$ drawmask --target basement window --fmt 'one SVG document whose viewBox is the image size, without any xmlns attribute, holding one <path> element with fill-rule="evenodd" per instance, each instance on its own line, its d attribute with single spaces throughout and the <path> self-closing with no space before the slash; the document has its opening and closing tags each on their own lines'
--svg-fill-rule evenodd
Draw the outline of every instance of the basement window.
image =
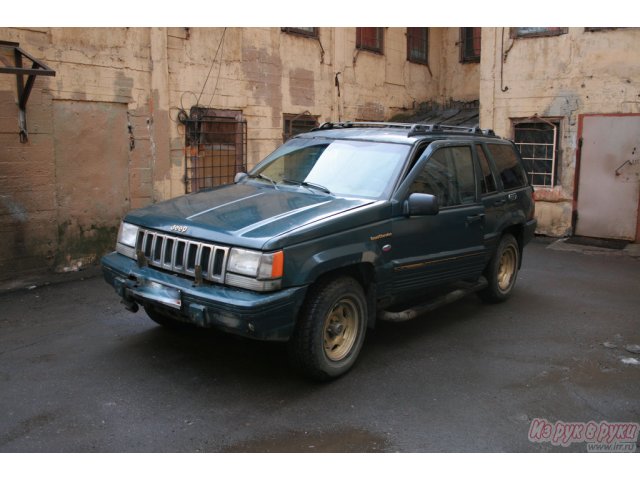
<svg viewBox="0 0 640 480">
<path fill-rule="evenodd" d="M 282 27 L 281 29 L 283 32 L 300 35 L 308 37 L 317 38 L 318 36 L 318 27 Z"/>
<path fill-rule="evenodd" d="M 465 27 L 460 29 L 460 62 L 465 63 L 475 63 L 480 62 L 481 48 L 481 27 Z"/>
<path fill-rule="evenodd" d="M 559 121 L 550 121 L 539 118 L 534 120 L 514 122 L 514 142 L 520 151 L 529 180 L 531 185 L 539 187 L 552 187 L 556 184 L 559 146 L 559 135 L 560 125 Z"/>
<path fill-rule="evenodd" d="M 427 64 L 428 62 L 428 28 L 422 27 L 407 27 L 407 60 L 414 63 Z"/>
<path fill-rule="evenodd" d="M 356 27 L 356 48 L 382 54 L 383 52 L 383 27 Z"/>
<path fill-rule="evenodd" d="M 283 142 L 301 133 L 305 133 L 318 126 L 317 116 L 313 116 L 308 112 L 301 114 L 283 114 Z"/>
<path fill-rule="evenodd" d="M 515 27 L 511 29 L 511 37 L 514 38 L 542 37 L 551 36 L 556 36 L 565 34 L 569 31 L 567 27 Z"/>
</svg>

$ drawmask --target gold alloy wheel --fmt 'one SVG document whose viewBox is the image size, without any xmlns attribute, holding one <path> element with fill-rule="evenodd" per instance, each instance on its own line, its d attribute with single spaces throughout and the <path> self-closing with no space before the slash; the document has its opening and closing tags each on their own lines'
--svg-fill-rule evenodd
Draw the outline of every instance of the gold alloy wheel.
<svg viewBox="0 0 640 480">
<path fill-rule="evenodd" d="M 344 359 L 352 349 L 356 341 L 360 322 L 359 315 L 359 311 L 356 304 L 350 298 L 342 298 L 335 304 L 330 312 L 327 316 L 324 323 L 324 350 L 328 359 L 335 362 Z"/>
<path fill-rule="evenodd" d="M 503 251 L 498 268 L 497 277 L 498 288 L 503 292 L 507 292 L 511 287 L 516 274 L 517 264 L 517 253 L 515 245 L 508 245 L 506 249 Z"/>
</svg>

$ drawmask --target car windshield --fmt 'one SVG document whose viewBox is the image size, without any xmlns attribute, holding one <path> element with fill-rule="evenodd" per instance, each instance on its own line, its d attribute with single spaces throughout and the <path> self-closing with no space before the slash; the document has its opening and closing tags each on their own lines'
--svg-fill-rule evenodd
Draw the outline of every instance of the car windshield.
<svg viewBox="0 0 640 480">
<path fill-rule="evenodd" d="M 389 195 L 395 179 L 399 173 L 411 147 L 407 145 L 362 141 L 300 138 L 291 140 L 272 153 L 251 172 L 251 177 L 266 178 L 278 184 L 296 184 L 318 193 L 373 198 L 383 198 Z"/>
</svg>

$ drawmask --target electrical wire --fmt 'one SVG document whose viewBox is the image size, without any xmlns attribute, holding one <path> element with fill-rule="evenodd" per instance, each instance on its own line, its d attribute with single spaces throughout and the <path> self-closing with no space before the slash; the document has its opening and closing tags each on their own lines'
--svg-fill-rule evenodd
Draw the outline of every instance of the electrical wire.
<svg viewBox="0 0 640 480">
<path fill-rule="evenodd" d="M 224 41 L 226 30 L 226 26 L 224 30 L 219 48 L 220 49 L 220 53 L 219 68 L 218 73 L 211 98 L 207 106 L 207 108 L 209 108 L 212 102 L 216 92 L 221 73 L 222 67 L 222 61 L 224 45 Z"/>
<path fill-rule="evenodd" d="M 223 42 L 226 33 L 227 27 L 225 27 L 223 31 L 222 35 L 213 60 L 210 68 L 206 78 L 199 96 L 198 96 L 197 100 L 196 105 L 199 105 L 200 99 L 203 93 L 214 65 Z M 220 69 L 221 71 L 221 66 Z"/>
</svg>

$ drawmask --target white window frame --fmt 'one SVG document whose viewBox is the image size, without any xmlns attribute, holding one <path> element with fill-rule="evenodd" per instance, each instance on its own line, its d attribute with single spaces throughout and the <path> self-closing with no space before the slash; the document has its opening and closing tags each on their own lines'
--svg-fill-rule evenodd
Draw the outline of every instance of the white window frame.
<svg viewBox="0 0 640 480">
<path fill-rule="evenodd" d="M 547 119 L 535 116 L 527 119 L 512 119 L 514 138 L 515 140 L 515 132 L 517 127 L 528 124 L 543 123 L 550 125 L 553 129 L 553 143 L 540 143 L 514 142 L 520 153 L 526 167 L 528 161 L 538 162 L 543 161 L 551 162 L 551 173 L 534 172 L 526 169 L 530 184 L 535 187 L 546 188 L 553 188 L 556 183 L 558 142 L 558 132 L 561 119 Z M 538 158 L 535 154 L 536 149 L 532 147 L 533 156 L 524 156 L 522 146 L 545 146 L 545 155 Z M 539 175 L 550 178 L 549 184 L 534 183 L 534 175 Z"/>
</svg>

